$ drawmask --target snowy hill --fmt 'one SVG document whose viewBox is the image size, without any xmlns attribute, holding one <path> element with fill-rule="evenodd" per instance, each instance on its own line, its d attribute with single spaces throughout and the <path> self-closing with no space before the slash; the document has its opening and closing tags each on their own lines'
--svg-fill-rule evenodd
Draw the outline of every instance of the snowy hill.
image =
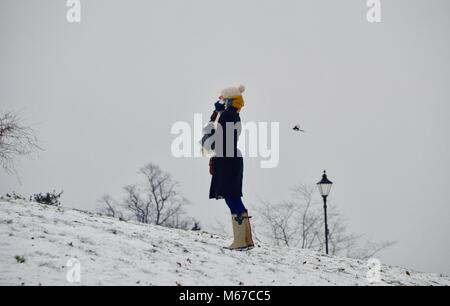
<svg viewBox="0 0 450 306">
<path fill-rule="evenodd" d="M 67 263 L 72 257 L 80 261 L 81 285 L 369 285 L 366 276 L 368 270 L 366 262 L 345 258 L 329 257 L 315 252 L 297 249 L 279 248 L 265 244 L 260 244 L 250 252 L 240 252 L 224 250 L 220 247 L 229 243 L 229 239 L 207 233 L 177 230 L 154 226 L 122 221 L 85 212 L 42 205 L 17 200 L 8 202 L 0 200 L 0 285 L 71 285 L 66 278 L 68 270 Z M 381 266 L 381 285 L 450 285 L 450 278 L 433 274 L 420 273 L 396 267 Z"/>
</svg>

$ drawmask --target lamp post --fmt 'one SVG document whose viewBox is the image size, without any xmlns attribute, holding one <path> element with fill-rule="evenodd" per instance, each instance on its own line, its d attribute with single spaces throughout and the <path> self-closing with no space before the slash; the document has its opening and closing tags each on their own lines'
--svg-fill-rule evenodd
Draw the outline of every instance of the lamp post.
<svg viewBox="0 0 450 306">
<path fill-rule="evenodd" d="M 328 245 L 328 239 L 329 233 L 327 221 L 327 198 L 329 194 L 333 183 L 327 178 L 326 171 L 324 170 L 321 181 L 317 183 L 318 188 L 323 199 L 324 205 L 324 210 L 325 236 L 326 254 L 330 253 L 329 252 Z"/>
</svg>

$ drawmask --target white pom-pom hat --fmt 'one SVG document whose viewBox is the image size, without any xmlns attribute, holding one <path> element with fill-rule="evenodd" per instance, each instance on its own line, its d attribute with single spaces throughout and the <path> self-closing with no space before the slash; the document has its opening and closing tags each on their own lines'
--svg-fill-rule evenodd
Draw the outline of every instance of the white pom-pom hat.
<svg viewBox="0 0 450 306">
<path fill-rule="evenodd" d="M 229 87 L 222 90 L 221 95 L 224 98 L 230 98 L 238 96 L 242 96 L 242 94 L 245 90 L 245 86 L 243 85 L 241 85 L 237 87 Z"/>
</svg>

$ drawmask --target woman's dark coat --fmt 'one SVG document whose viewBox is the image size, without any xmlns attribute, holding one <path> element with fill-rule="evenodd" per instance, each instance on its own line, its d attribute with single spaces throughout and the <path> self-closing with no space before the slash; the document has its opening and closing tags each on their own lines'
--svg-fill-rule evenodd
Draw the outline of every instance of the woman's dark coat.
<svg viewBox="0 0 450 306">
<path fill-rule="evenodd" d="M 209 196 L 211 199 L 232 198 L 242 197 L 243 165 L 243 159 L 240 152 L 237 148 L 238 139 L 241 129 L 241 122 L 239 114 L 234 107 L 228 107 L 220 116 L 218 122 L 218 128 L 215 134 L 216 138 L 215 147 L 216 156 L 213 157 L 214 169 L 212 177 Z M 227 130 L 231 137 L 235 137 L 228 140 L 228 144 L 233 146 L 233 148 L 227 148 Z M 227 128 L 227 123 L 234 124 L 235 128 Z M 222 133 L 218 132 L 221 126 Z"/>
</svg>

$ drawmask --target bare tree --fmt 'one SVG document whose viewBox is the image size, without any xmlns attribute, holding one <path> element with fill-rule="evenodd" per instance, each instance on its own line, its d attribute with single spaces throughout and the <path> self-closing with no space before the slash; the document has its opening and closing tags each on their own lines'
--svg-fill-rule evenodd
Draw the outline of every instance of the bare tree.
<svg viewBox="0 0 450 306">
<path fill-rule="evenodd" d="M 263 208 L 259 210 L 259 211 L 269 230 L 269 236 L 273 241 L 277 245 L 296 246 L 295 245 L 297 241 L 296 236 L 299 229 L 295 219 L 295 208 L 293 203 L 289 202 L 283 202 L 277 205 L 274 205 L 266 201 L 262 201 Z"/>
<path fill-rule="evenodd" d="M 229 234 L 228 230 L 227 232 L 227 227 L 221 220 L 215 219 L 215 225 L 210 226 L 210 228 L 211 232 L 222 236 L 228 236 Z"/>
<path fill-rule="evenodd" d="M 169 173 L 162 171 L 159 166 L 151 163 L 140 169 L 140 173 L 144 176 L 145 180 L 143 187 L 143 192 L 144 190 L 146 200 L 150 205 L 153 220 L 155 225 L 162 225 L 171 223 L 176 224 L 176 217 L 184 213 L 182 206 L 189 202 L 177 191 L 178 183 L 173 180 L 172 179 Z"/>
<path fill-rule="evenodd" d="M 38 144 L 38 140 L 33 129 L 27 126 L 23 125 L 22 120 L 18 115 L 12 112 L 7 112 L 0 115 L 0 166 L 7 172 L 14 172 L 14 162 L 19 157 L 29 155 L 42 149 Z"/>
<path fill-rule="evenodd" d="M 316 190 L 315 186 L 309 186 L 302 184 L 293 189 L 293 199 L 288 202 L 282 202 L 278 204 L 273 204 L 267 201 L 263 201 L 259 211 L 263 221 L 260 227 L 264 227 L 266 236 L 270 239 L 277 245 L 282 245 L 291 246 L 320 251 L 324 250 L 324 227 L 323 212 L 321 202 L 316 197 Z M 355 235 L 347 230 L 347 222 L 334 207 L 328 211 L 329 239 L 330 253 L 334 255 L 343 255 L 356 258 L 368 258 L 373 256 L 377 253 L 393 245 L 393 242 L 375 243 L 368 241 L 363 245 L 361 243 L 362 235 Z"/>
<path fill-rule="evenodd" d="M 347 248 L 347 252 L 346 256 L 349 257 L 363 259 L 368 259 L 373 257 L 380 252 L 386 249 L 391 247 L 397 243 L 393 241 L 386 241 L 378 243 L 367 240 L 366 241 L 366 242 L 360 246 L 356 245 L 350 246 L 352 247 Z"/>
<path fill-rule="evenodd" d="M 199 222 L 192 218 L 189 218 L 182 215 L 184 214 L 174 214 L 163 224 L 162 225 L 166 227 L 188 230 L 194 228 L 199 228 Z"/>
<path fill-rule="evenodd" d="M 99 200 L 99 202 L 101 206 L 99 210 L 99 212 L 107 216 L 115 218 L 119 218 L 123 219 L 123 214 L 120 210 L 119 205 L 111 196 L 107 195 L 103 195 Z"/>
<path fill-rule="evenodd" d="M 141 192 L 137 186 L 138 185 L 128 185 L 123 188 L 126 193 L 126 197 L 124 201 L 125 207 L 126 208 L 133 213 L 137 221 L 143 223 L 151 223 L 151 212 L 150 208 L 151 202 L 147 200 L 143 200 L 141 196 Z"/>
<path fill-rule="evenodd" d="M 178 183 L 172 179 L 169 173 L 162 171 L 160 167 L 151 163 L 139 170 L 139 173 L 143 179 L 140 183 L 125 186 L 124 189 L 126 195 L 121 205 L 139 222 L 158 225 L 175 228 L 188 229 L 196 222 L 193 218 L 186 218 L 184 208 L 189 202 L 178 190 Z M 103 208 L 111 214 L 117 211 L 116 205 L 112 205 L 112 198 L 108 196 L 102 198 Z"/>
</svg>

